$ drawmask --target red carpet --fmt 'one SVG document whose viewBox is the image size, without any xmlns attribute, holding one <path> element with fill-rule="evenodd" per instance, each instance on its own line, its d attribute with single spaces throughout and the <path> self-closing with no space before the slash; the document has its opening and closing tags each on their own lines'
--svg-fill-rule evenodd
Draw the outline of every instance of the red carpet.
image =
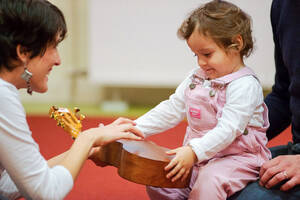
<svg viewBox="0 0 300 200">
<path fill-rule="evenodd" d="M 98 199 L 105 200 L 118 200 L 122 199 L 129 200 L 145 200 L 149 199 L 146 194 L 144 186 L 130 182 L 119 177 L 117 173 L 117 169 L 113 167 L 105 167 L 103 168 L 95 166 L 91 161 L 87 161 L 84 166 L 75 184 L 73 189 L 66 199 L 69 200 L 94 200 Z M 39 145 L 41 152 L 47 159 L 68 149 L 72 143 L 72 139 L 70 137 L 62 128 L 56 126 L 56 122 L 52 119 L 46 116 L 28 116 L 28 122 L 33 133 L 33 136 Z M 166 133 L 153 136 L 150 138 L 158 144 L 170 148 L 175 148 L 181 145 L 186 127 L 186 122 L 183 122 L 173 129 L 167 131 Z M 84 120 L 83 125 L 84 129 L 97 126 L 100 122 L 106 124 L 111 122 L 115 119 L 105 118 L 89 118 Z M 285 144 L 289 141 L 291 141 L 290 129 L 287 129 L 283 134 L 269 142 L 268 147 L 280 144 Z"/>
</svg>

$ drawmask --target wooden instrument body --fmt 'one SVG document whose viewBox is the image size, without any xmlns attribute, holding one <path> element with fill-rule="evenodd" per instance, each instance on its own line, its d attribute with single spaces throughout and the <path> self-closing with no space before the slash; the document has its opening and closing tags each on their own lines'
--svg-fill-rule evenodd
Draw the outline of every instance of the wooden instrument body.
<svg viewBox="0 0 300 200">
<path fill-rule="evenodd" d="M 98 157 L 101 161 L 114 166 L 118 168 L 118 174 L 123 178 L 136 183 L 146 185 L 158 187 L 171 188 L 184 188 L 189 186 L 191 176 L 191 172 L 188 177 L 185 181 L 178 180 L 172 183 L 171 179 L 165 178 L 168 172 L 164 170 L 165 167 L 168 163 L 173 158 L 165 153 L 169 149 L 159 146 L 154 143 L 150 141 L 139 141 L 120 140 L 101 147 Z"/>
<path fill-rule="evenodd" d="M 179 180 L 172 182 L 171 179 L 167 179 L 166 176 L 168 172 L 164 170 L 172 158 L 173 157 L 164 153 L 170 149 L 162 147 L 150 141 L 117 140 L 118 141 L 102 146 L 96 158 L 107 164 L 118 168 L 118 174 L 125 179 L 140 184 L 158 187 L 173 188 L 184 188 L 189 186 L 191 175 L 191 171 L 187 178 L 183 181 Z M 74 108 L 74 114 L 69 109 L 52 106 L 49 111 L 49 115 L 57 121 L 57 125 L 62 127 L 66 131 L 75 139 L 81 131 L 82 126 L 81 121 L 86 117 L 83 115 L 78 115 L 79 108 Z"/>
</svg>

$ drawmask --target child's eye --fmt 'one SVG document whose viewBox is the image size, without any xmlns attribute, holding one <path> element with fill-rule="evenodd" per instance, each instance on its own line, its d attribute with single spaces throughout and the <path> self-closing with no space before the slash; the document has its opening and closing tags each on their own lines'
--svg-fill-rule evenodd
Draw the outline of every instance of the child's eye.
<svg viewBox="0 0 300 200">
<path fill-rule="evenodd" d="M 211 55 L 211 53 L 207 53 L 203 54 L 205 57 L 210 57 Z"/>
</svg>

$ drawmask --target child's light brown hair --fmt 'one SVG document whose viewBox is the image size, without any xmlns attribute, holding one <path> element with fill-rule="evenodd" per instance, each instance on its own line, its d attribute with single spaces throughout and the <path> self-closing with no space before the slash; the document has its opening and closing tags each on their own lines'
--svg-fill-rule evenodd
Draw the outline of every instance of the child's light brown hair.
<svg viewBox="0 0 300 200">
<path fill-rule="evenodd" d="M 191 35 L 196 29 L 203 35 L 211 37 L 218 45 L 228 51 L 231 48 L 236 48 L 238 45 L 235 40 L 236 36 L 240 35 L 243 40 L 243 46 L 239 49 L 241 58 L 248 57 L 251 53 L 253 49 L 253 43 L 251 25 L 251 17 L 234 4 L 221 0 L 215 0 L 203 5 L 192 12 L 189 16 L 182 24 L 177 33 L 179 38 L 183 39 L 188 40 Z"/>
</svg>

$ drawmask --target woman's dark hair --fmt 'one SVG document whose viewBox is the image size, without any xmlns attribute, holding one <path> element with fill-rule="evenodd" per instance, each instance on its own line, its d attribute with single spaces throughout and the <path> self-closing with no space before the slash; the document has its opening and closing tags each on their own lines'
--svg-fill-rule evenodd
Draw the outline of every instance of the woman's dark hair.
<svg viewBox="0 0 300 200">
<path fill-rule="evenodd" d="M 234 39 L 237 35 L 241 36 L 243 40 L 243 45 L 241 49 L 240 54 L 241 58 L 247 57 L 251 54 L 253 47 L 253 43 L 251 25 L 251 17 L 235 5 L 226 1 L 222 0 L 214 0 L 206 4 L 205 4 L 194 10 L 182 24 L 177 33 L 179 38 L 183 39 L 188 40 L 192 33 L 196 30 L 200 33 L 206 36 L 210 36 L 217 44 L 227 50 L 228 49 L 236 46 Z"/>
<path fill-rule="evenodd" d="M 67 29 L 63 14 L 57 7 L 46 0 L 0 0 L 0 72 L 4 67 L 11 72 L 15 67 L 13 63 L 18 60 L 16 49 L 17 45 L 21 45 L 23 51 L 30 53 L 31 58 L 43 55 L 46 49 L 50 45 L 55 45 L 64 39 Z M 57 41 L 58 37 L 60 41 Z"/>
</svg>

